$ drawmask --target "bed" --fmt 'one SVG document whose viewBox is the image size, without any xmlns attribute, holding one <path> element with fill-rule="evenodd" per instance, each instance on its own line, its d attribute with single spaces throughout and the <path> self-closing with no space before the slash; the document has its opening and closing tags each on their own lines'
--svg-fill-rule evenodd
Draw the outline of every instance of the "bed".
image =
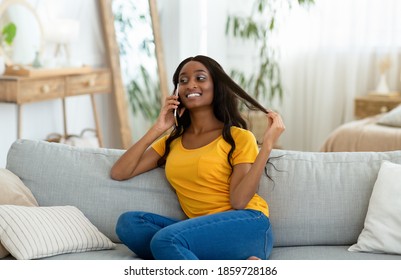
<svg viewBox="0 0 401 280">
<path fill-rule="evenodd" d="M 342 125 L 333 131 L 324 142 L 320 150 L 322 152 L 343 152 L 366 151 L 384 151 L 401 150 L 401 125 L 398 127 L 398 122 L 401 116 L 401 107 L 397 107 L 398 111 L 391 111 L 385 114 L 381 114 L 359 120 L 349 122 Z M 392 123 L 384 122 L 391 117 Z M 397 123 L 394 123 L 395 116 L 397 119 Z"/>
</svg>

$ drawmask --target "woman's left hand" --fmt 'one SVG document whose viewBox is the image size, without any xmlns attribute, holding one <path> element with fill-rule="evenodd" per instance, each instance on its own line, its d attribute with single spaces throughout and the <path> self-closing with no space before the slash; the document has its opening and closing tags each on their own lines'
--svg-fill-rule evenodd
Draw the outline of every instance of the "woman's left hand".
<svg viewBox="0 0 401 280">
<path fill-rule="evenodd" d="M 267 144 L 271 149 L 275 145 L 278 139 L 285 130 L 285 126 L 283 121 L 280 115 L 277 113 L 273 111 L 269 111 L 267 115 L 266 114 L 268 121 L 268 126 L 264 134 L 263 140 L 263 144 Z"/>
</svg>

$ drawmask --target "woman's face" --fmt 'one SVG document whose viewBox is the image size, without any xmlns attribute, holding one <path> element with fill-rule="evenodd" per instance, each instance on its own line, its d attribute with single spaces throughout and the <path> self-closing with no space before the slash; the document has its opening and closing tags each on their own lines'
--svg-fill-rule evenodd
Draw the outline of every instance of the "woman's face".
<svg viewBox="0 0 401 280">
<path fill-rule="evenodd" d="M 191 61 L 184 65 L 179 74 L 178 83 L 179 81 L 179 96 L 182 103 L 189 110 L 203 107 L 212 105 L 214 92 L 213 89 L 213 81 L 211 76 L 209 72 L 205 66 L 201 63 L 196 61 Z"/>
</svg>

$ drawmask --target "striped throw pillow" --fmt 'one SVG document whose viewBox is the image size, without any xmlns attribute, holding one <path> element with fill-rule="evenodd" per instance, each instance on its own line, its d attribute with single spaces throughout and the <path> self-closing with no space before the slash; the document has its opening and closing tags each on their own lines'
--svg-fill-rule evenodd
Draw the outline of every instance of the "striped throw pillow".
<svg viewBox="0 0 401 280">
<path fill-rule="evenodd" d="M 73 206 L 33 207 L 10 205 L 0 205 L 0 240 L 4 247 L 17 259 L 25 260 L 41 258 L 65 253 L 80 252 L 95 250 L 110 249 L 114 248 L 115 244 L 95 227 L 84 215 L 79 209 Z"/>
</svg>

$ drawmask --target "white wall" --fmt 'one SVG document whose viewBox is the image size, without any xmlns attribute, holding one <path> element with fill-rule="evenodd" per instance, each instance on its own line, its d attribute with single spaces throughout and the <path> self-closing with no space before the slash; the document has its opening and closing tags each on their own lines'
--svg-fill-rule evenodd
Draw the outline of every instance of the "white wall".
<svg viewBox="0 0 401 280">
<path fill-rule="evenodd" d="M 51 2 L 56 5 L 57 13 L 51 14 L 54 16 L 69 18 L 80 21 L 80 31 L 79 40 L 71 44 L 71 52 L 73 59 L 89 65 L 100 66 L 106 65 L 105 56 L 105 51 L 97 4 L 97 0 L 52 0 Z M 37 139 L 44 139 L 49 134 L 53 132 L 62 133 L 63 129 L 61 102 L 60 100 L 47 101 L 23 105 L 22 130 L 22 138 Z M 96 95 L 97 106 L 100 117 L 101 129 L 102 129 L 105 146 L 115 148 L 119 148 L 121 142 L 118 130 L 114 97 L 110 94 Z M 67 99 L 67 112 L 68 132 L 72 134 L 80 133 L 83 128 L 94 127 L 92 111 L 89 96 L 81 96 Z M 7 152 L 10 146 L 16 138 L 16 106 L 13 104 L 0 103 L 0 168 L 5 167 Z M 47 13 L 46 8 L 47 1 L 43 0 L 30 0 L 29 3 L 38 10 L 41 16 L 46 17 Z M 46 52 L 53 52 L 50 47 Z"/>
</svg>

